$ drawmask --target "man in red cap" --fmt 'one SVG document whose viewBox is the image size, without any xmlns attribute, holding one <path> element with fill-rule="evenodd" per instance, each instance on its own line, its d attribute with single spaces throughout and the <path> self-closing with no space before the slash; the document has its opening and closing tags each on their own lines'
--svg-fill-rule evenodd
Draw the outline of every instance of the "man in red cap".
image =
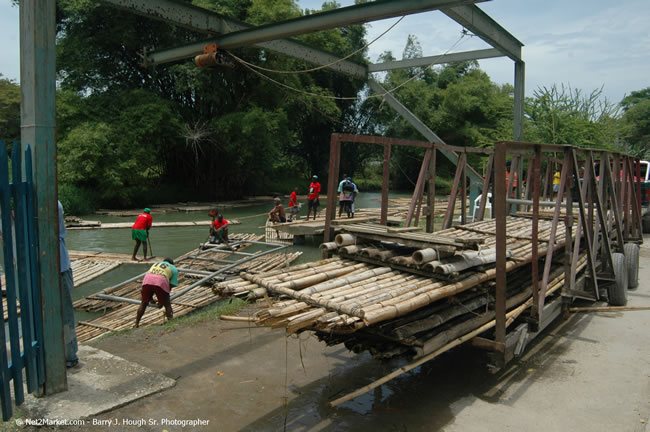
<svg viewBox="0 0 650 432">
<path fill-rule="evenodd" d="M 153 219 L 150 213 L 152 211 L 148 208 L 145 208 L 143 212 L 137 217 L 135 222 L 132 227 L 132 239 L 136 242 L 131 260 L 140 261 L 135 257 L 141 244 L 143 245 L 144 260 L 147 260 L 147 244 L 149 229 L 151 228 Z"/>
</svg>

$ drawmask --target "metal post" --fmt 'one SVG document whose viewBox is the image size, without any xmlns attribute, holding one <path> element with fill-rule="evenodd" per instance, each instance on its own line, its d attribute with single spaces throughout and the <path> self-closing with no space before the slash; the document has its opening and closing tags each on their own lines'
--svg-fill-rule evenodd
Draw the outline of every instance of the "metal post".
<svg viewBox="0 0 650 432">
<path fill-rule="evenodd" d="M 495 339 L 497 343 L 505 344 L 505 335 L 506 331 L 505 324 L 506 320 L 505 313 L 507 275 L 506 273 L 506 193 L 505 182 L 499 179 L 495 179 L 494 186 L 495 193 L 493 197 L 493 202 L 496 220 L 496 290 L 495 313 Z M 505 172 L 505 160 L 507 145 L 506 143 L 496 143 L 494 157 L 495 173 Z"/>
<path fill-rule="evenodd" d="M 525 63 L 522 61 L 515 61 L 514 74 L 514 85 L 515 89 L 514 94 L 514 141 L 523 141 L 524 133 L 523 134 L 524 116 L 525 79 Z"/>
<path fill-rule="evenodd" d="M 489 158 L 485 177 L 482 189 L 480 202 L 477 217 L 478 221 L 483 221 L 484 217 L 485 210 L 488 198 L 489 188 L 493 175 L 494 159 L 494 155 L 490 154 Z"/>
<path fill-rule="evenodd" d="M 380 223 L 383 225 L 387 225 L 387 214 L 388 204 L 389 186 L 390 168 L 390 164 L 391 144 L 384 144 L 383 174 L 382 185 L 382 191 L 381 212 Z"/>
<path fill-rule="evenodd" d="M 426 150 L 414 191 L 411 201 L 409 205 L 408 211 L 405 223 L 406 227 L 410 226 L 415 210 L 416 205 L 421 193 L 422 189 L 424 186 L 424 182 L 433 150 L 434 149 L 430 148 Z"/>
<path fill-rule="evenodd" d="M 531 260 L 532 272 L 532 279 L 533 305 L 537 305 L 539 297 L 539 258 L 538 254 L 539 244 L 538 239 L 539 223 L 540 180 L 541 154 L 541 146 L 535 146 L 535 156 L 533 161 L 532 174 L 532 197 L 533 201 L 532 212 L 532 256 Z M 531 307 L 531 317 L 538 319 L 537 311 L 537 307 Z M 539 322 L 537 319 L 536 323 L 539 327 Z"/>
<path fill-rule="evenodd" d="M 426 220 L 426 232 L 430 233 L 434 232 L 435 216 L 435 187 L 436 165 L 436 160 L 437 150 L 434 144 L 434 146 L 429 166 L 429 171 L 427 176 L 428 180 L 427 206 L 428 214 Z"/>
<path fill-rule="evenodd" d="M 44 394 L 51 394 L 66 390 L 67 386 L 63 337 L 63 329 L 59 264 L 57 186 L 55 128 L 55 48 L 56 26 L 55 20 L 56 0 L 22 0 L 20 4 L 20 45 L 21 67 L 21 141 L 23 146 L 30 144 L 34 149 L 33 156 L 36 214 L 39 242 L 39 277 L 43 322 L 43 348 L 45 363 L 45 382 L 43 388 Z"/>
<path fill-rule="evenodd" d="M 335 218 L 336 212 L 335 202 L 336 204 L 337 183 L 339 172 L 340 142 L 337 134 L 332 134 L 330 145 L 330 156 L 328 178 L 327 203 L 324 236 L 324 242 L 330 241 L 330 237 L 331 221 Z M 322 250 L 323 258 L 327 258 L 328 254 L 326 250 Z"/>
</svg>

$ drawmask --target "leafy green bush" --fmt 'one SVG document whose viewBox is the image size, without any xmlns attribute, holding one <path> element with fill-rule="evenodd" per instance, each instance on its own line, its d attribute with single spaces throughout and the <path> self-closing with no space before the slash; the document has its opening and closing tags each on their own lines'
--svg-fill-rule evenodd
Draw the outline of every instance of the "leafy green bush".
<svg viewBox="0 0 650 432">
<path fill-rule="evenodd" d="M 66 215 L 85 215 L 94 213 L 98 207 L 99 201 L 96 193 L 89 189 L 69 184 L 60 184 L 58 191 L 59 200 L 60 200 L 64 208 Z"/>
<path fill-rule="evenodd" d="M 374 192 L 382 190 L 382 179 L 372 178 L 355 178 L 354 181 L 360 191 L 365 192 Z"/>
</svg>

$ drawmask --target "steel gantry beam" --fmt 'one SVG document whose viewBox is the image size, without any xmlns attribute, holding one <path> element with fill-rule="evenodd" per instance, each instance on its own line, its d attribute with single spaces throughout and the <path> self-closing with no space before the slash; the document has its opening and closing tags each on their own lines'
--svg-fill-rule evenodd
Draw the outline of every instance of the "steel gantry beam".
<svg viewBox="0 0 650 432">
<path fill-rule="evenodd" d="M 368 65 L 368 72 L 376 72 L 415 67 L 424 67 L 439 64 L 444 64 L 463 61 L 484 59 L 501 57 L 505 55 L 498 49 L 493 48 L 486 49 L 432 56 L 406 59 Z"/>
<path fill-rule="evenodd" d="M 152 52 L 148 57 L 152 63 L 161 63 L 194 56 L 202 53 L 205 45 L 214 44 L 223 49 L 230 49 L 254 44 L 347 25 L 364 23 L 392 17 L 414 14 L 426 11 L 435 10 L 482 1 L 485 0 L 377 0 L 373 2 L 360 4 L 304 16 L 276 23 L 232 32 L 222 36 L 201 41 L 174 48 Z"/>
<path fill-rule="evenodd" d="M 97 0 L 101 3 L 131 12 L 139 15 L 158 20 L 194 31 L 214 35 L 244 30 L 254 27 L 240 21 L 192 5 L 179 3 L 171 0 Z M 261 42 L 254 45 L 267 50 L 276 52 L 318 65 L 331 65 L 327 67 L 334 71 L 364 79 L 368 76 L 365 65 L 347 60 L 341 62 L 338 57 L 326 52 L 295 41 L 285 40 L 280 40 Z M 182 48 L 165 50 L 170 54 L 168 58 L 158 63 L 170 62 L 187 58 L 186 51 Z"/>
<path fill-rule="evenodd" d="M 521 56 L 521 49 L 524 45 L 478 7 L 473 5 L 463 5 L 441 9 L 442 12 L 479 37 L 493 47 L 498 49 L 515 61 L 522 61 Z"/>
</svg>

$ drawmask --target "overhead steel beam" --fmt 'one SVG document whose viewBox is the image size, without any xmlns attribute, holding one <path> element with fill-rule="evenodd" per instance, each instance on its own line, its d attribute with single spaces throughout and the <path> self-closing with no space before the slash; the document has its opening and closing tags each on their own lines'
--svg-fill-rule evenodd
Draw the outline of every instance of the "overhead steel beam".
<svg viewBox="0 0 650 432">
<path fill-rule="evenodd" d="M 185 28 L 193 31 L 215 35 L 248 29 L 253 27 L 247 24 L 198 7 L 169 0 L 97 0 L 101 3 L 147 17 Z M 324 51 L 310 47 L 302 43 L 288 40 L 275 40 L 254 44 L 259 47 L 286 55 L 318 65 L 330 65 L 327 69 L 365 79 L 367 74 L 365 65 L 346 60 L 341 62 L 338 57 Z M 176 57 L 172 55 L 169 59 L 157 63 L 180 60 L 188 57 L 184 51 L 183 54 Z"/>
<path fill-rule="evenodd" d="M 318 13 L 263 26 L 237 31 L 218 37 L 167 50 L 157 51 L 150 54 L 150 60 L 154 63 L 167 62 L 171 58 L 176 59 L 193 56 L 202 53 L 204 45 L 216 43 L 221 49 L 230 49 L 254 44 L 347 25 L 364 23 L 387 18 L 408 15 L 428 11 L 475 3 L 483 0 L 377 0 L 373 2 L 365 3 Z"/>
<path fill-rule="evenodd" d="M 368 65 L 368 72 L 374 72 L 415 67 L 420 67 L 471 60 L 501 57 L 505 55 L 498 49 L 493 48 L 489 49 L 477 50 L 472 51 L 446 54 L 435 56 L 424 57 L 400 60 Z"/>
<path fill-rule="evenodd" d="M 500 50 L 514 61 L 521 61 L 521 49 L 524 45 L 478 7 L 474 5 L 463 5 L 441 9 L 442 12 L 478 36 L 493 47 Z"/>
</svg>

